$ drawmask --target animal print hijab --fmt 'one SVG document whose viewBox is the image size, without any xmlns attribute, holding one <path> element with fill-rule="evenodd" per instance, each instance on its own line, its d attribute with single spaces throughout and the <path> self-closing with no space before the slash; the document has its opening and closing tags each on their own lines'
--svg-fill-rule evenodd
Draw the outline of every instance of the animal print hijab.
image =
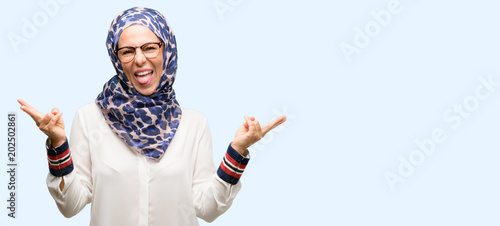
<svg viewBox="0 0 500 226">
<path fill-rule="evenodd" d="M 172 30 L 163 16 L 155 10 L 141 7 L 134 7 L 119 14 L 113 21 L 110 27 L 106 43 L 108 52 L 117 74 L 104 85 L 103 90 L 98 96 L 95 102 L 101 109 L 107 123 L 111 128 L 131 149 L 152 159 L 158 160 L 162 157 L 173 138 L 179 125 L 182 113 L 180 106 L 176 99 L 172 85 L 175 79 L 177 67 L 177 51 L 175 37 Z M 120 61 L 115 53 L 120 35 L 124 29 L 133 25 L 141 25 L 149 28 L 165 45 L 163 56 L 163 69 L 159 85 L 151 96 L 144 96 L 137 92 L 131 83 L 124 74 Z"/>
</svg>

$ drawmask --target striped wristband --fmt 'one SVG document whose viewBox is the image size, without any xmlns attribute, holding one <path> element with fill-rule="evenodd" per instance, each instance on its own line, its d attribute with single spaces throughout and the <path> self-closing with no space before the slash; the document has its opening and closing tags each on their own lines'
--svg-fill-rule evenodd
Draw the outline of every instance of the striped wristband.
<svg viewBox="0 0 500 226">
<path fill-rule="evenodd" d="M 61 146 L 54 148 L 48 148 L 48 145 L 47 148 L 47 154 L 48 158 L 49 170 L 52 175 L 57 177 L 61 177 L 66 175 L 72 172 L 73 168 L 74 168 L 69 147 L 68 141 L 65 141 Z"/>
<path fill-rule="evenodd" d="M 237 184 L 243 173 L 250 159 L 244 157 L 235 150 L 229 145 L 228 149 L 217 171 L 218 176 L 226 182 L 234 185 Z"/>
</svg>

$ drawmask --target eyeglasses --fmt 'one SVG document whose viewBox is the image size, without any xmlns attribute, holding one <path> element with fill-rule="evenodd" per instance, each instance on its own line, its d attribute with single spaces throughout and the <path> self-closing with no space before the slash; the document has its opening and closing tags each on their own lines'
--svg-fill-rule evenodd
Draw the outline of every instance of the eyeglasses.
<svg viewBox="0 0 500 226">
<path fill-rule="evenodd" d="M 116 50 L 115 52 L 122 63 L 127 63 L 131 61 L 135 58 L 137 48 L 140 48 L 142 52 L 146 58 L 153 58 L 159 55 L 161 46 L 165 44 L 162 42 L 149 42 L 151 43 L 146 43 L 141 46 L 138 46 L 134 47 L 128 46 L 122 47 Z"/>
</svg>

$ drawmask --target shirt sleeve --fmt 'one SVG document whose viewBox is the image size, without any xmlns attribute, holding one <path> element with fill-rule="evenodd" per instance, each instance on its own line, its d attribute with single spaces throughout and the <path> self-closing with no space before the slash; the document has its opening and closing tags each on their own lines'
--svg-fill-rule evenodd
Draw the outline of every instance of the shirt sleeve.
<svg viewBox="0 0 500 226">
<path fill-rule="evenodd" d="M 208 222 L 212 222 L 219 216 L 228 210 L 237 194 L 241 188 L 241 183 L 239 180 L 250 158 L 243 157 L 229 145 L 229 147 L 217 171 L 215 171 L 212 158 L 212 147 L 211 136 L 206 119 L 205 119 L 203 128 L 199 140 L 194 172 L 193 173 L 193 190 L 194 206 L 198 217 Z"/>
<path fill-rule="evenodd" d="M 46 147 L 47 151 L 48 161 L 50 174 L 56 177 L 61 177 L 66 175 L 72 172 L 74 168 L 69 147 L 67 140 L 60 146 L 52 149 L 49 139 L 47 139 Z"/>
<path fill-rule="evenodd" d="M 230 144 L 228 147 L 227 151 L 222 160 L 217 171 L 217 175 L 224 181 L 233 185 L 237 184 L 243 173 L 249 161 L 249 157 L 244 157 L 235 150 Z"/>
<path fill-rule="evenodd" d="M 81 114 L 78 111 L 73 121 L 70 139 L 70 142 L 66 141 L 61 147 L 50 148 L 50 142 L 47 143 L 47 149 L 49 164 L 49 173 L 47 177 L 47 184 L 49 192 L 55 201 L 58 208 L 63 215 L 68 218 L 74 216 L 84 208 L 86 204 L 90 203 L 92 198 L 92 188 L 90 152 L 88 148 L 88 140 L 87 135 Z M 61 191 L 59 186 L 64 177 L 64 189 Z"/>
</svg>

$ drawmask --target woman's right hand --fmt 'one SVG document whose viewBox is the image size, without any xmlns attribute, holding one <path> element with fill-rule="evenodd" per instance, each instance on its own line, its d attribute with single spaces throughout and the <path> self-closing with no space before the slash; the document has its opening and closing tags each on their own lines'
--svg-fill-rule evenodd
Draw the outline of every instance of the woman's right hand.
<svg viewBox="0 0 500 226">
<path fill-rule="evenodd" d="M 66 141 L 66 137 L 64 129 L 64 123 L 62 117 L 62 113 L 57 108 L 53 108 L 51 112 L 45 115 L 41 113 L 29 105 L 22 99 L 18 99 L 18 101 L 21 105 L 20 109 L 22 110 L 32 117 L 39 129 L 46 134 L 49 138 L 51 142 L 51 147 L 57 147 L 61 145 Z"/>
</svg>

